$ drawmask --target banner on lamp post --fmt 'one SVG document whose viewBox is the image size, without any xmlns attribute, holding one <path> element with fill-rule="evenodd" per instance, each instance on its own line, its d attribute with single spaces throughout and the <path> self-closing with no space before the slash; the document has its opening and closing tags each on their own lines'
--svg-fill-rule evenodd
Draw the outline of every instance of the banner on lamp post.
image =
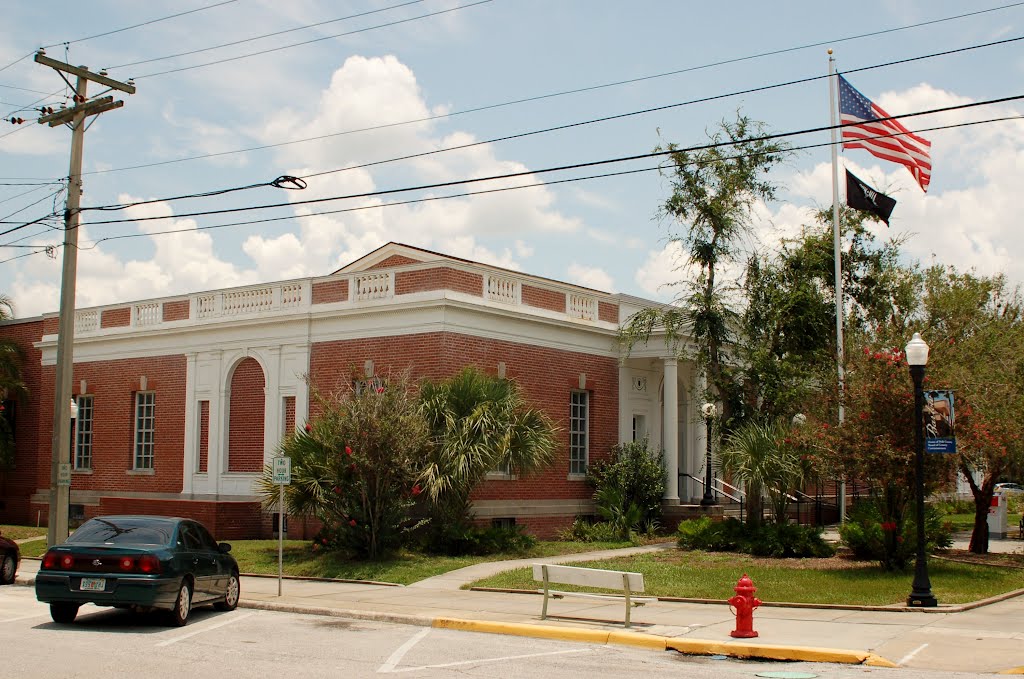
<svg viewBox="0 0 1024 679">
<path fill-rule="evenodd" d="M 950 390 L 928 390 L 924 392 L 923 425 L 925 436 L 925 452 L 947 454 L 956 452 L 954 405 L 954 393 Z"/>
</svg>

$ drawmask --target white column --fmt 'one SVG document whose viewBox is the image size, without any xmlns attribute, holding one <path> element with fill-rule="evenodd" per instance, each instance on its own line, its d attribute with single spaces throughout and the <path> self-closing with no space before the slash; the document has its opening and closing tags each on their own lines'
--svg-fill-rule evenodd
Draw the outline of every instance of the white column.
<svg viewBox="0 0 1024 679">
<path fill-rule="evenodd" d="M 619 442 L 624 443 L 629 442 L 632 438 L 632 416 L 629 404 L 629 396 L 631 392 L 632 384 L 631 372 L 623 362 L 619 367 L 618 371 L 619 383 L 618 393 L 619 435 Z"/>
<path fill-rule="evenodd" d="M 197 365 L 197 353 L 191 352 L 186 354 L 186 378 L 184 424 L 183 469 L 183 480 L 182 493 L 187 494 L 193 493 L 193 478 L 197 465 L 197 428 L 196 397 Z"/>
<path fill-rule="evenodd" d="M 281 429 L 283 422 L 281 385 L 281 347 L 275 347 L 265 351 L 263 355 L 265 359 L 265 402 L 264 425 L 264 464 L 268 464 L 275 455 L 282 436 Z"/>
<path fill-rule="evenodd" d="M 664 500 L 679 501 L 678 486 L 678 369 L 677 359 L 673 357 L 664 359 L 664 389 L 663 422 L 664 439 L 663 443 L 666 480 Z"/>
<path fill-rule="evenodd" d="M 208 491 L 218 495 L 221 491 L 222 477 L 226 467 L 226 456 L 225 452 L 226 436 L 226 429 L 224 425 L 224 414 L 227 410 L 225 402 L 228 393 L 225 384 L 224 367 L 224 352 L 220 350 L 217 354 L 217 361 L 214 373 L 217 377 L 211 393 L 209 410 L 208 451 L 207 467 Z"/>
</svg>

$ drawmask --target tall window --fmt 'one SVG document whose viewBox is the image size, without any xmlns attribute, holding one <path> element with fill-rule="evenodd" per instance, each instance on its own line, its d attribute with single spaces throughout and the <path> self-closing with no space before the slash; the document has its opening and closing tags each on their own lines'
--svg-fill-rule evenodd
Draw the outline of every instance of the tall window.
<svg viewBox="0 0 1024 679">
<path fill-rule="evenodd" d="M 589 393 L 585 391 L 572 391 L 570 399 L 569 443 L 570 463 L 569 474 L 585 474 L 587 470 L 588 454 Z"/>
<path fill-rule="evenodd" d="M 93 417 L 93 396 L 77 396 L 77 403 L 78 409 L 75 424 L 75 445 L 74 468 L 80 470 L 87 470 L 92 468 Z"/>
<path fill-rule="evenodd" d="M 135 402 L 135 434 L 134 457 L 134 469 L 140 470 L 145 469 L 153 469 L 154 463 L 155 405 L 155 392 L 137 392 Z"/>
</svg>

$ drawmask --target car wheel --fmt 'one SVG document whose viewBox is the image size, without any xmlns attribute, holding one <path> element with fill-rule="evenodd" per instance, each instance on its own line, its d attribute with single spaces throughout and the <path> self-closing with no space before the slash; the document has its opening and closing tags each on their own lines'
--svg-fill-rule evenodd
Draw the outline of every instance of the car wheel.
<svg viewBox="0 0 1024 679">
<path fill-rule="evenodd" d="M 184 580 L 180 587 L 179 593 L 171 613 L 171 620 L 174 625 L 179 626 L 184 626 L 187 622 L 191 609 L 192 592 L 190 584 L 188 580 Z"/>
<path fill-rule="evenodd" d="M 220 601 L 214 604 L 214 608 L 219 611 L 229 611 L 233 610 L 237 607 L 240 596 L 240 584 L 238 572 L 232 572 L 226 590 L 223 601 Z"/>
<path fill-rule="evenodd" d="M 73 622 L 77 615 L 80 605 L 76 603 L 62 602 L 50 603 L 50 613 L 53 621 L 60 624 L 69 624 Z"/>
<path fill-rule="evenodd" d="M 0 556 L 0 584 L 12 584 L 15 579 L 16 564 L 13 555 L 6 553 L 1 555 Z"/>
</svg>

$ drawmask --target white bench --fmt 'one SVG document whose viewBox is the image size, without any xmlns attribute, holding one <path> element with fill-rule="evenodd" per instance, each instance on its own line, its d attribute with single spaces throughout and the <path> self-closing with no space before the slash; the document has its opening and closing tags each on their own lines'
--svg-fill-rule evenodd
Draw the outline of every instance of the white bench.
<svg viewBox="0 0 1024 679">
<path fill-rule="evenodd" d="M 533 564 L 533 580 L 542 581 L 544 598 L 541 619 L 546 619 L 549 598 L 577 597 L 610 600 L 625 600 L 625 627 L 630 628 L 630 614 L 632 606 L 642 606 L 657 599 L 652 597 L 636 598 L 632 594 L 644 592 L 643 574 L 639 573 L 596 569 L 559 565 Z M 563 584 L 606 589 L 623 590 L 623 597 L 618 595 L 550 590 L 550 584 Z"/>
</svg>

